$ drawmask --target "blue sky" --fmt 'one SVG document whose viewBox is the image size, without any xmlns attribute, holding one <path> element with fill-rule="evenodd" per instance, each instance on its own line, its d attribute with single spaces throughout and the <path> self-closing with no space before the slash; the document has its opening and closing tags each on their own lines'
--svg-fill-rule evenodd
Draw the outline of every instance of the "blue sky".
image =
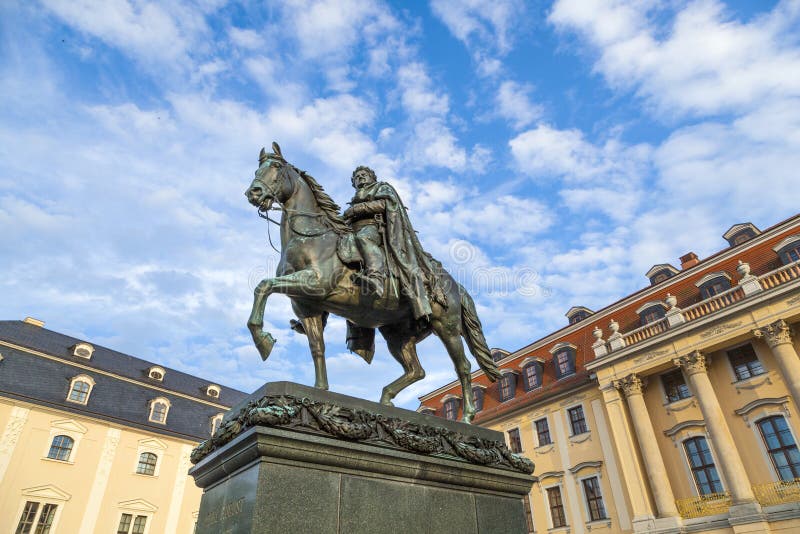
<svg viewBox="0 0 800 534">
<path fill-rule="evenodd" d="M 797 212 L 800 155 L 800 1 L 638 1 L 560 0 L 553 2 L 441 0 L 388 3 L 368 0 L 257 2 L 172 2 L 59 0 L 7 1 L 0 8 L 0 318 L 40 317 L 51 328 L 248 391 L 271 379 L 314 383 L 306 340 L 288 330 L 289 301 L 279 296 L 268 301 L 267 328 L 280 340 L 269 360 L 262 364 L 244 327 L 256 282 L 274 271 L 277 255 L 267 245 L 266 226 L 242 195 L 256 167 L 259 148 L 278 140 L 287 159 L 314 175 L 342 206 L 352 196 L 349 175 L 358 164 L 369 165 L 400 191 L 424 245 L 474 294 L 490 345 L 514 350 L 566 324 L 564 314 L 573 304 L 598 309 L 647 284 L 644 274 L 655 263 L 679 264 L 678 257 L 691 250 L 704 257 L 726 246 L 720 235 L 733 224 L 750 220 L 762 229 Z M 326 332 L 329 373 L 333 390 L 373 399 L 401 372 L 381 341 L 371 367 L 345 351 L 343 321 L 332 320 Z M 451 363 L 436 339 L 419 346 L 427 378 L 398 396 L 399 405 L 415 408 L 416 396 L 455 379 Z"/>
</svg>

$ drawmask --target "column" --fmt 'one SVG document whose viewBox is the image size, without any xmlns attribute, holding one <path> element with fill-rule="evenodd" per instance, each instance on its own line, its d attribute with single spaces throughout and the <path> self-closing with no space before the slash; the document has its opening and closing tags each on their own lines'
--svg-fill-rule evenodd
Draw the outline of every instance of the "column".
<svg viewBox="0 0 800 534">
<path fill-rule="evenodd" d="M 632 519 L 634 523 L 653 517 L 644 480 L 644 476 L 636 456 L 632 432 L 625 416 L 623 402 L 619 393 L 611 384 L 601 388 L 609 421 L 609 428 L 612 434 L 617 453 L 626 490 L 631 506 Z"/>
<path fill-rule="evenodd" d="M 622 391 L 627 401 L 632 421 L 639 443 L 659 517 L 673 517 L 678 516 L 678 512 L 673 494 L 666 470 L 643 396 L 644 384 L 636 374 L 631 374 L 626 377 L 613 383 L 614 387 Z"/>
<path fill-rule="evenodd" d="M 117 448 L 121 437 L 121 430 L 116 428 L 108 428 L 106 436 L 100 456 L 80 527 L 79 532 L 90 532 L 95 529 L 98 517 L 100 513 Z"/>
<path fill-rule="evenodd" d="M 750 482 L 719 403 L 708 376 L 705 356 L 697 350 L 688 355 L 672 360 L 676 365 L 683 368 L 688 376 L 693 391 L 696 396 L 712 442 L 712 446 L 729 487 L 729 491 L 734 505 L 744 503 L 749 503 L 755 501 Z"/>
<path fill-rule="evenodd" d="M 800 359 L 792 343 L 792 332 L 787 323 L 781 319 L 765 327 L 753 330 L 753 334 L 756 338 L 764 339 L 770 348 L 780 368 L 781 373 L 796 404 L 800 404 Z"/>
</svg>

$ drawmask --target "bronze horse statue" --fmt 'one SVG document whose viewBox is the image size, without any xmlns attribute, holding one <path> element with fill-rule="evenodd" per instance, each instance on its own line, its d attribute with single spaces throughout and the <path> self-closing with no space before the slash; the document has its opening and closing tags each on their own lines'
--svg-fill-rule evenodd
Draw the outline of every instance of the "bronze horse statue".
<svg viewBox="0 0 800 534">
<path fill-rule="evenodd" d="M 401 291 L 389 291 L 380 297 L 366 293 L 353 281 L 359 265 L 342 261 L 339 241 L 353 235 L 340 213 L 340 208 L 311 176 L 285 161 L 277 144 L 273 142 L 271 154 L 262 149 L 254 179 L 245 194 L 249 202 L 258 208 L 262 217 L 276 203 L 282 211 L 280 226 L 281 254 L 275 277 L 263 279 L 256 287 L 252 311 L 247 324 L 261 357 L 266 360 L 275 342 L 274 338 L 262 328 L 267 297 L 275 293 L 287 295 L 300 322 L 293 321 L 293 328 L 307 336 L 315 368 L 315 387 L 328 390 L 323 331 L 329 312 L 341 316 L 357 327 L 379 330 L 386 341 L 389 351 L 403 368 L 403 375 L 384 387 L 379 402 L 392 406 L 391 401 L 401 390 L 426 376 L 416 353 L 416 345 L 433 332 L 440 338 L 454 364 L 463 392 L 463 421 L 469 423 L 475 414 L 469 363 L 462 342 L 462 336 L 482 370 L 493 381 L 501 376 L 491 356 L 473 300 L 466 290 L 443 269 L 438 269 L 436 283 L 443 289 L 446 304 L 431 300 L 431 314 L 425 322 L 415 319 L 411 306 Z"/>
</svg>

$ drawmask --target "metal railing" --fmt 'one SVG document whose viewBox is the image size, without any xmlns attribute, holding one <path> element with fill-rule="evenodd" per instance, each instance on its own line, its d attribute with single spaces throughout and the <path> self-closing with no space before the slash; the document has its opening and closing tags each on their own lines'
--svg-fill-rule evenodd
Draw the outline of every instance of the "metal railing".
<svg viewBox="0 0 800 534">
<path fill-rule="evenodd" d="M 682 313 L 685 320 L 687 322 L 697 319 L 729 306 L 734 303 L 744 298 L 744 292 L 740 286 L 735 286 L 710 298 L 706 299 L 683 310 Z"/>
<path fill-rule="evenodd" d="M 770 289 L 777 286 L 800 277 L 800 261 L 798 261 L 784 266 L 758 277 L 761 285 L 763 289 Z"/>
<path fill-rule="evenodd" d="M 668 330 L 667 318 L 662 318 L 637 328 L 627 333 L 623 334 L 623 339 L 626 346 L 628 346 L 649 338 Z"/>
<path fill-rule="evenodd" d="M 727 513 L 731 505 L 731 499 L 729 493 L 713 493 L 701 496 L 676 500 L 676 505 L 681 516 L 686 519 L 701 517 L 711 515 Z"/>
<path fill-rule="evenodd" d="M 753 485 L 753 490 L 756 498 L 761 505 L 765 506 L 781 504 L 793 502 L 800 502 L 800 478 L 787 481 L 780 481 L 763 484 Z"/>
</svg>

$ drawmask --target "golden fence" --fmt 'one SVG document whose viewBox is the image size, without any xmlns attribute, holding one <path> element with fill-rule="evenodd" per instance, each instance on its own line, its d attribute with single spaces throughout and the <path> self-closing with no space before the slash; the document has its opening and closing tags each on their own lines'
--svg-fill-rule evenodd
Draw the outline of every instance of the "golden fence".
<svg viewBox="0 0 800 534">
<path fill-rule="evenodd" d="M 687 519 L 725 513 L 729 510 L 731 503 L 730 495 L 726 492 L 724 493 L 714 493 L 696 497 L 676 500 L 676 505 L 681 516 Z"/>
<path fill-rule="evenodd" d="M 787 481 L 779 481 L 770 483 L 754 485 L 753 489 L 756 498 L 761 505 L 766 506 L 794 502 L 800 502 L 800 478 Z"/>
</svg>

